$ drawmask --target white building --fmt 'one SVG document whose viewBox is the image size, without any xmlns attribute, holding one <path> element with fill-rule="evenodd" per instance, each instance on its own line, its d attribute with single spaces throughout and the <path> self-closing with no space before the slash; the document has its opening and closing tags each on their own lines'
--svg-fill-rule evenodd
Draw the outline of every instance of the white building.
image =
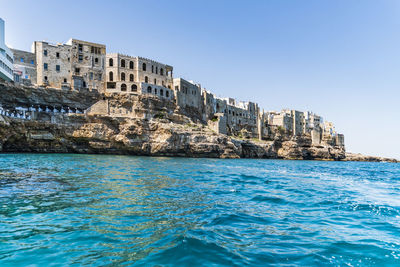
<svg viewBox="0 0 400 267">
<path fill-rule="evenodd" d="M 5 24 L 4 20 L 0 18 L 0 80 L 11 81 L 13 80 L 13 55 L 10 49 L 6 46 L 5 41 Z"/>
</svg>

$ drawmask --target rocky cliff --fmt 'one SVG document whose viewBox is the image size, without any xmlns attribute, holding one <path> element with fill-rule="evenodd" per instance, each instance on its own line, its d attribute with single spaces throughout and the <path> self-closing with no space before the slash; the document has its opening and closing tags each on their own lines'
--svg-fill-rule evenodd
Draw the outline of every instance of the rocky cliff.
<svg viewBox="0 0 400 267">
<path fill-rule="evenodd" d="M 5 152 L 84 153 L 125 154 L 134 155 L 163 156 L 230 158 L 300 159 L 319 160 L 345 160 L 346 156 L 344 148 L 328 146 L 313 146 L 309 137 L 293 138 L 289 140 L 279 138 L 269 141 L 262 141 L 251 139 L 240 139 L 224 135 L 218 134 L 199 121 L 193 122 L 188 115 L 177 110 L 174 104 L 151 96 L 110 94 L 102 95 L 90 92 L 76 92 L 6 85 L 0 85 L 0 105 L 9 109 L 18 106 L 28 107 L 33 105 L 44 106 L 68 106 L 87 110 L 84 114 L 61 114 L 38 112 L 37 119 L 26 119 L 0 115 L 0 151 Z"/>
</svg>

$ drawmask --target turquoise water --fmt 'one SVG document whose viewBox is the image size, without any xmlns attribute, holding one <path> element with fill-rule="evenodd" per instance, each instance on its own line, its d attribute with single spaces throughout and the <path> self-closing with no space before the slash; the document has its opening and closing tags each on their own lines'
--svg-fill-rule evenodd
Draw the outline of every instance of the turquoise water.
<svg viewBox="0 0 400 267">
<path fill-rule="evenodd" d="M 47 266 L 51 265 L 128 266 L 216 266 L 321 265 L 400 265 L 400 164 L 379 163 L 330 162 L 261 160 L 240 160 L 161 158 L 91 155 L 1 154 L 0 159 L 0 266 Z"/>
</svg>

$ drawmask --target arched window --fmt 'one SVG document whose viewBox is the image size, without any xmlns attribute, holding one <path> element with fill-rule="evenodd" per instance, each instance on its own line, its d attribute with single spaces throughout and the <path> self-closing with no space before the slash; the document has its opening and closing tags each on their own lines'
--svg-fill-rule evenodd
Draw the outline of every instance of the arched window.
<svg viewBox="0 0 400 267">
<path fill-rule="evenodd" d="M 145 76 L 145 83 L 148 83 L 148 78 L 149 77 Z"/>
<path fill-rule="evenodd" d="M 130 69 L 134 69 L 134 62 L 132 61 L 129 62 L 129 67 Z"/>
<path fill-rule="evenodd" d="M 125 73 L 122 72 L 121 75 L 121 81 L 125 81 Z"/>
<path fill-rule="evenodd" d="M 152 90 L 151 86 L 148 86 L 147 91 L 149 94 L 150 92 L 151 94 Z"/>
<path fill-rule="evenodd" d="M 157 80 L 155 78 L 154 80 L 154 84 L 156 85 L 157 84 Z"/>
<path fill-rule="evenodd" d="M 160 89 L 160 95 L 163 96 L 163 89 Z"/>
<path fill-rule="evenodd" d="M 113 60 L 111 57 L 109 60 L 109 66 L 112 67 L 113 65 Z"/>
<path fill-rule="evenodd" d="M 129 79 L 132 83 L 134 80 L 134 75 L 132 74 L 130 74 Z"/>
<path fill-rule="evenodd" d="M 163 68 L 160 68 L 160 75 L 164 76 L 162 75 L 164 75 L 164 71 Z"/>
<path fill-rule="evenodd" d="M 138 85 L 135 84 L 131 85 L 131 90 L 132 92 L 136 92 L 137 90 L 137 86 Z"/>
<path fill-rule="evenodd" d="M 125 68 L 125 61 L 123 58 L 121 61 L 121 67 Z"/>
<path fill-rule="evenodd" d="M 145 71 L 146 71 L 146 64 L 144 62 L 142 65 L 142 70 Z"/>
<path fill-rule="evenodd" d="M 113 81 L 113 72 L 109 72 L 109 81 Z M 110 60 L 112 60 L 111 58 Z"/>
<path fill-rule="evenodd" d="M 126 84 L 122 83 L 124 84 L 121 84 L 121 91 L 127 91 L 127 87 Z"/>
</svg>

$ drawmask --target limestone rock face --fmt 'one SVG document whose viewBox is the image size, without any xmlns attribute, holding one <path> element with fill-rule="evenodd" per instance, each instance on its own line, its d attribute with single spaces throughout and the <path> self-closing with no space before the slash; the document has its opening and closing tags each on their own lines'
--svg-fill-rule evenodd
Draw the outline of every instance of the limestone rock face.
<svg viewBox="0 0 400 267">
<path fill-rule="evenodd" d="M 238 140 L 225 135 L 217 134 L 202 124 L 181 124 L 162 119 L 146 119 L 100 116 L 91 116 L 76 114 L 68 114 L 62 123 L 54 124 L 47 122 L 25 120 L 0 116 L 0 147 L 3 152 L 53 152 L 121 154 L 159 156 L 203 157 L 222 158 L 264 158 L 338 160 L 343 159 L 344 151 L 330 147 L 316 147 L 293 141 L 262 141 Z"/>
<path fill-rule="evenodd" d="M 9 117 L 0 115 L 0 152 L 80 153 L 93 153 L 162 156 L 192 157 L 233 158 L 253 158 L 315 160 L 346 160 L 381 161 L 387 159 L 350 154 L 346 154 L 344 148 L 340 147 L 313 145 L 311 138 L 306 136 L 290 138 L 277 135 L 269 141 L 262 141 L 251 139 L 240 139 L 214 132 L 209 126 L 198 118 L 192 119 L 189 111 L 185 110 L 181 112 L 173 102 L 159 99 L 149 96 L 124 94 L 101 94 L 90 92 L 78 92 L 26 87 L 17 87 L 0 84 L 0 105 L 5 108 L 28 107 L 32 105 L 49 106 L 66 106 L 87 110 L 86 114 L 59 114 L 40 112 L 38 119 L 30 120 Z"/>
<path fill-rule="evenodd" d="M 346 153 L 346 157 L 345 160 L 348 161 L 354 161 L 373 162 L 387 162 L 396 163 L 400 163 L 400 161 L 396 159 L 390 158 L 379 157 L 373 156 L 368 156 L 360 154 L 350 153 Z"/>
</svg>

